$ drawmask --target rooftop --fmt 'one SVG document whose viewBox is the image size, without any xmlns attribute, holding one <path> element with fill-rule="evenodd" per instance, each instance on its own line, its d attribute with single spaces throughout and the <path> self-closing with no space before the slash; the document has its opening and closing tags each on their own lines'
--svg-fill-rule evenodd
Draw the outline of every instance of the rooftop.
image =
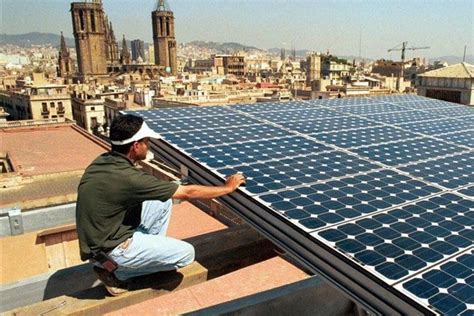
<svg viewBox="0 0 474 316">
<path fill-rule="evenodd" d="M 26 209 L 71 202 L 76 200 L 77 187 L 84 169 L 100 154 L 107 150 L 107 144 L 90 135 L 75 125 L 67 123 L 52 124 L 32 126 L 8 127 L 0 128 L 0 141 L 5 158 L 11 166 L 12 171 L 0 174 L 0 182 L 3 188 L 0 193 L 0 207 L 10 207 L 14 206 Z"/>
<path fill-rule="evenodd" d="M 32 176 L 80 170 L 84 170 L 98 155 L 106 151 L 104 144 L 100 143 L 77 127 L 71 124 L 59 124 L 55 125 L 40 126 L 25 128 L 4 128 L 0 129 L 0 138 L 2 145 L 2 150 L 7 152 L 12 162 L 14 170 L 18 173 L 24 176 Z"/>
<path fill-rule="evenodd" d="M 446 67 L 430 71 L 423 73 L 418 76 L 434 77 L 455 78 L 474 78 L 474 65 L 463 62 L 461 63 Z"/>
</svg>

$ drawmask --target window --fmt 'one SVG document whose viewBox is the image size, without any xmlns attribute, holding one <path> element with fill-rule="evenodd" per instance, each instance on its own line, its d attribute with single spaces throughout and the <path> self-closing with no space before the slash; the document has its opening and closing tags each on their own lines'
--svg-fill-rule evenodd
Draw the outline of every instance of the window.
<svg viewBox="0 0 474 316">
<path fill-rule="evenodd" d="M 55 108 L 55 103 L 54 102 L 50 102 L 50 106 L 51 108 Z"/>
<path fill-rule="evenodd" d="M 42 112 L 48 112 L 47 103 L 46 102 L 42 102 Z"/>
<path fill-rule="evenodd" d="M 95 107 L 90 107 L 91 112 L 92 111 L 95 111 Z"/>
<path fill-rule="evenodd" d="M 82 9 L 79 13 L 80 31 L 83 31 L 85 27 L 84 11 L 83 13 Z"/>
<path fill-rule="evenodd" d="M 93 10 L 91 13 L 91 26 L 92 32 L 95 32 L 96 30 L 95 15 Z"/>
</svg>

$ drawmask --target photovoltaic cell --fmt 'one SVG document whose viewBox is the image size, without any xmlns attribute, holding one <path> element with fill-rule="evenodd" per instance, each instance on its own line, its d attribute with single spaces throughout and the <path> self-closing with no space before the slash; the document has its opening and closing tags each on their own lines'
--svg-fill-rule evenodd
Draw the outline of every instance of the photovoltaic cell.
<svg viewBox="0 0 474 316">
<path fill-rule="evenodd" d="M 283 159 L 288 157 L 306 154 L 312 154 L 313 152 L 326 151 L 332 149 L 324 145 L 301 137 L 291 137 L 275 140 L 271 140 L 253 141 L 228 145 L 224 145 L 187 150 L 193 157 L 202 163 L 212 168 L 219 168 L 229 166 L 244 164 L 256 163 L 263 160 L 274 159 Z"/>
<path fill-rule="evenodd" d="M 465 188 L 460 189 L 459 192 L 469 197 L 470 197 L 474 198 L 474 185 L 470 185 L 472 186 L 469 186 Z"/>
<path fill-rule="evenodd" d="M 289 102 L 284 103 L 280 102 L 271 102 L 259 104 L 245 104 L 234 105 L 229 108 L 234 110 L 239 111 L 250 113 L 255 113 L 271 111 L 278 111 L 293 110 L 313 108 L 310 103 L 299 101 Z"/>
<path fill-rule="evenodd" d="M 435 137 L 446 141 L 451 142 L 474 149 L 474 130 L 466 130 L 468 131 L 464 131 L 446 134 L 438 135 Z"/>
<path fill-rule="evenodd" d="M 310 135 L 314 138 L 324 142 L 346 148 L 353 148 L 396 141 L 418 138 L 420 138 L 420 135 L 415 134 L 396 128 L 388 126 L 375 126 L 377 127 L 352 130 L 317 134 Z"/>
<path fill-rule="evenodd" d="M 466 107 L 466 106 L 457 105 L 453 105 L 451 106 L 447 106 L 435 108 L 431 108 L 427 111 L 436 115 L 441 115 L 449 117 L 455 117 L 468 115 L 472 115 L 472 109 Z"/>
<path fill-rule="evenodd" d="M 474 179 L 474 152 L 467 152 L 467 153 L 450 156 L 419 163 L 400 168 L 399 169 L 421 178 L 429 182 L 438 184 L 448 189 L 454 189 L 462 187 L 471 183 Z"/>
<path fill-rule="evenodd" d="M 323 108 L 319 108 L 315 109 L 308 109 L 300 110 L 286 111 L 266 112 L 254 113 L 253 116 L 259 119 L 264 120 L 270 121 L 276 123 L 289 121 L 291 122 L 301 120 L 309 120 L 342 116 L 341 114 L 335 111 L 329 109 Z"/>
<path fill-rule="evenodd" d="M 466 150 L 464 148 L 441 141 L 439 141 L 429 138 L 420 138 L 418 139 L 365 147 L 357 149 L 350 149 L 355 153 L 368 158 L 372 160 L 380 162 L 390 166 L 394 166 L 403 164 L 412 163 L 422 160 L 452 154 Z"/>
<path fill-rule="evenodd" d="M 274 209 L 287 215 L 287 212 L 299 211 L 301 218 L 297 222 L 299 226 L 308 231 L 314 230 L 363 215 L 427 196 L 440 191 L 439 189 L 390 170 L 383 170 L 374 172 L 306 186 L 301 188 L 295 188 L 267 194 L 260 195 L 261 199 L 267 203 Z"/>
<path fill-rule="evenodd" d="M 363 116 L 366 118 L 380 123 L 391 124 L 401 124 L 409 122 L 416 122 L 421 121 L 438 118 L 443 118 L 443 116 L 430 113 L 429 112 L 412 110 L 413 111 L 384 113 L 367 115 Z"/>
<path fill-rule="evenodd" d="M 346 130 L 359 128 L 363 128 L 372 126 L 381 125 L 362 118 L 347 116 L 340 116 L 342 117 L 313 120 L 306 120 L 291 122 L 282 122 L 278 124 L 283 127 L 300 133 L 309 134 L 342 130 Z"/>
<path fill-rule="evenodd" d="M 180 152 L 196 161 L 221 178 L 242 171 L 248 179 L 241 191 L 266 209 L 284 222 L 282 231 L 301 231 L 307 240 L 325 244 L 368 274 L 372 275 L 405 297 L 404 301 L 415 301 L 430 311 L 442 314 L 474 315 L 473 294 L 474 190 L 473 151 L 474 109 L 442 101 L 409 95 L 392 95 L 380 97 L 320 100 L 213 107 L 196 107 L 133 112 L 144 117 L 149 125 Z"/>
<path fill-rule="evenodd" d="M 420 122 L 409 123 L 397 125 L 402 128 L 408 131 L 413 132 L 420 133 L 431 136 L 437 135 L 441 135 L 446 133 L 457 132 L 457 131 L 462 132 L 469 129 L 472 129 L 472 124 L 468 122 L 462 121 L 458 119 L 442 118 L 444 119 L 431 120 Z"/>
<path fill-rule="evenodd" d="M 474 242 L 473 229 L 474 221 L 473 202 L 451 193 L 447 193 L 435 197 L 399 208 L 369 216 L 321 231 L 316 235 L 329 242 L 345 254 L 353 258 L 360 263 L 386 278 L 390 284 L 399 279 L 415 273 L 431 264 L 435 263 L 471 246 Z"/>
<path fill-rule="evenodd" d="M 240 126 L 245 126 L 249 125 L 260 124 L 261 122 L 243 115 L 235 114 L 230 115 L 208 116 L 162 120 L 151 120 L 149 127 L 161 133 L 185 131 L 197 130 L 214 128 L 218 128 Z"/>
<path fill-rule="evenodd" d="M 395 112 L 406 111 L 406 108 L 395 104 L 387 103 L 379 103 L 375 104 L 354 105 L 344 106 L 340 106 L 334 109 L 339 112 L 363 115 L 382 113 L 389 112 Z"/>
<path fill-rule="evenodd" d="M 360 173 L 379 168 L 377 165 L 340 151 L 332 151 L 324 153 L 300 156 L 292 158 L 281 159 L 218 169 L 219 172 L 225 176 L 240 172 L 246 174 L 246 189 L 250 192 L 256 194 L 260 194 L 282 189 L 289 187 L 302 185 L 344 176 L 351 174 Z"/>
<path fill-rule="evenodd" d="M 469 250 L 449 260 L 422 274 L 403 283 L 399 288 L 410 293 L 418 299 L 423 301 L 426 305 L 431 306 L 441 315 L 472 315 L 474 303 L 474 250 Z"/>
<path fill-rule="evenodd" d="M 268 125 L 263 124 L 261 125 L 254 125 L 223 128 L 206 129 L 202 130 L 170 133 L 163 134 L 164 139 L 184 149 L 197 148 L 240 142 L 255 140 L 268 139 L 279 137 L 293 136 L 290 132 Z"/>
</svg>

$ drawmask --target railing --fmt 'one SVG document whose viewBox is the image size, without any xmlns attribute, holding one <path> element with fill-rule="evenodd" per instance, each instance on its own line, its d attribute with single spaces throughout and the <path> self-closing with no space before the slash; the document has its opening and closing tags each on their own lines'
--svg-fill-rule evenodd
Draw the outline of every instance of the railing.
<svg viewBox="0 0 474 316">
<path fill-rule="evenodd" d="M 62 123 L 73 123 L 73 121 L 67 120 L 64 118 L 50 118 L 52 119 L 31 120 L 8 121 L 4 122 L 0 122 L 0 128 L 7 128 L 24 127 L 33 126 L 48 125 Z"/>
</svg>

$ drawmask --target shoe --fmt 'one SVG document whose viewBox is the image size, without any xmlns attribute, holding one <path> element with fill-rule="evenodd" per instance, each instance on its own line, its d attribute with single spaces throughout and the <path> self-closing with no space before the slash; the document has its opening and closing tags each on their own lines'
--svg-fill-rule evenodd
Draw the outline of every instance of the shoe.
<svg viewBox="0 0 474 316">
<path fill-rule="evenodd" d="M 113 296 L 118 296 L 127 292 L 128 292 L 128 290 L 127 283 L 122 281 L 118 280 L 114 274 L 110 272 L 105 269 L 95 266 L 94 265 L 93 269 L 98 278 L 104 285 L 108 293 Z"/>
</svg>

